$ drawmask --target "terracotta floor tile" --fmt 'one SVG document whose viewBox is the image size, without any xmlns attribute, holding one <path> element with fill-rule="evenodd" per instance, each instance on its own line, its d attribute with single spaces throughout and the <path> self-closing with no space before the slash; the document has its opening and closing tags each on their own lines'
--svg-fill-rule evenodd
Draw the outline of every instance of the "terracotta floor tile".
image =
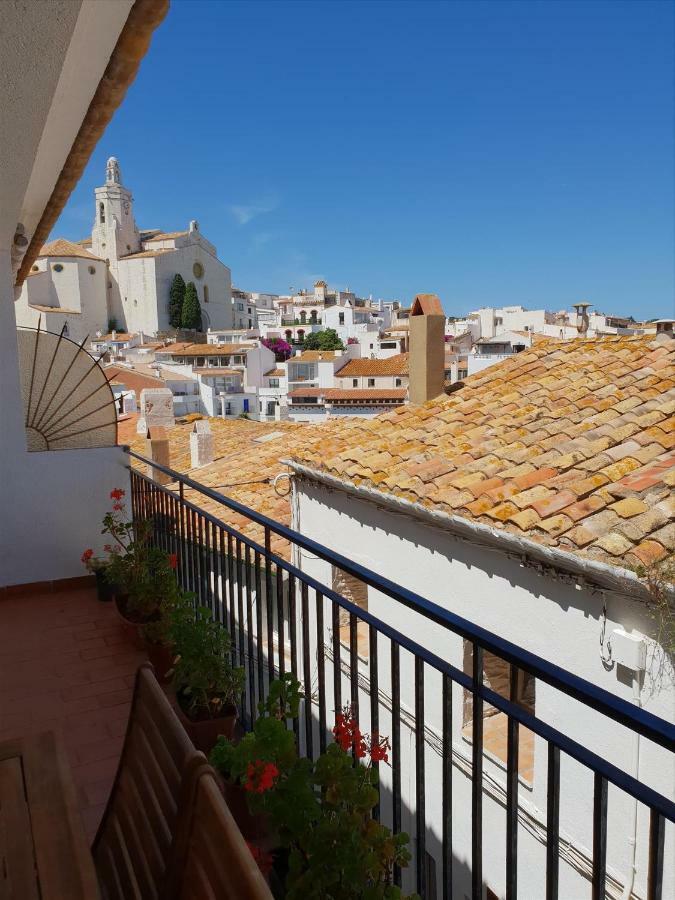
<svg viewBox="0 0 675 900">
<path fill-rule="evenodd" d="M 135 671 L 146 655 L 128 644 L 121 631 L 112 605 L 98 602 L 94 590 L 79 588 L 68 592 L 19 594 L 0 600 L 0 740 L 50 730 L 57 731 L 62 737 L 77 789 L 83 821 L 89 839 L 93 838 L 112 784 L 127 723 Z"/>
</svg>

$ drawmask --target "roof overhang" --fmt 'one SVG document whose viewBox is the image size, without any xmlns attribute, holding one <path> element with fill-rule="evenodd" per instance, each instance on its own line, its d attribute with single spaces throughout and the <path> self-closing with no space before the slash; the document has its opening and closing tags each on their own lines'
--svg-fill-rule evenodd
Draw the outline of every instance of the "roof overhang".
<svg viewBox="0 0 675 900">
<path fill-rule="evenodd" d="M 375 504 L 400 514 L 404 513 L 470 543 L 499 551 L 511 558 L 518 559 L 522 564 L 537 567 L 542 574 L 561 574 L 577 581 L 578 585 L 616 593 L 647 602 L 652 598 L 647 586 L 632 571 L 580 556 L 558 548 L 548 547 L 530 539 L 458 516 L 450 515 L 363 485 L 356 485 L 291 459 L 282 459 L 282 463 L 288 466 L 299 476 Z M 675 601 L 675 585 L 669 588 L 671 600 Z"/>
<path fill-rule="evenodd" d="M 23 229 L 22 241 L 26 251 L 19 265 L 20 255 L 15 254 L 17 268 L 16 285 L 22 284 L 84 170 L 97 143 L 134 78 L 154 32 L 168 11 L 169 0 L 118 0 L 114 3 L 101 3 L 96 0 L 85 0 L 68 4 L 27 3 L 21 16 L 6 15 L 7 43 L 18 47 L 16 53 L 10 51 L 4 63 L 8 68 L 8 91 L 13 100 L 7 104 L 8 120 L 2 124 L 7 133 L 15 135 L 21 148 L 18 160 L 3 168 L 8 181 L 8 206 L 16 211 L 13 229 L 20 223 Z M 13 153 L 10 141 L 7 153 Z"/>
</svg>

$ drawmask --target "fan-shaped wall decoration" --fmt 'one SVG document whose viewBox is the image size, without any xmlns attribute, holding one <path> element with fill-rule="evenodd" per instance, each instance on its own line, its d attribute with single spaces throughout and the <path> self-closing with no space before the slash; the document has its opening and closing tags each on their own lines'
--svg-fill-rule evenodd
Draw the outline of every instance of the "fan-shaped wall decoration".
<svg viewBox="0 0 675 900">
<path fill-rule="evenodd" d="M 116 445 L 117 431 L 115 400 L 109 383 L 99 363 L 83 349 L 86 339 L 79 345 L 65 336 L 65 326 L 59 335 L 42 330 L 38 321 L 38 329 L 23 328 L 17 329 L 20 374 L 26 425 L 28 451 L 37 451 L 91 448 Z"/>
</svg>

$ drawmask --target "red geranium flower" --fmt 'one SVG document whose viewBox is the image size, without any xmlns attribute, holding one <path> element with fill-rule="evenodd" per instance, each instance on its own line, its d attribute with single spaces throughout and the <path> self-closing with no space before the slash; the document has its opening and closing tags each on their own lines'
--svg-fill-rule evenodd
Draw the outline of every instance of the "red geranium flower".
<svg viewBox="0 0 675 900">
<path fill-rule="evenodd" d="M 249 763 L 247 767 L 246 780 L 243 786 L 245 790 L 254 793 L 263 793 L 273 787 L 276 779 L 279 774 L 279 770 L 275 764 L 256 759 L 255 763 Z"/>
<path fill-rule="evenodd" d="M 125 496 L 125 490 L 118 488 L 114 488 L 110 494 L 110 498 L 118 501 Z"/>
<path fill-rule="evenodd" d="M 177 554 L 173 553 L 169 555 L 168 559 L 169 565 L 172 569 L 176 569 L 177 567 L 178 561 Z"/>
<path fill-rule="evenodd" d="M 81 558 L 81 563 L 86 564 L 93 556 L 93 549 L 88 548 L 84 551 Z"/>
</svg>

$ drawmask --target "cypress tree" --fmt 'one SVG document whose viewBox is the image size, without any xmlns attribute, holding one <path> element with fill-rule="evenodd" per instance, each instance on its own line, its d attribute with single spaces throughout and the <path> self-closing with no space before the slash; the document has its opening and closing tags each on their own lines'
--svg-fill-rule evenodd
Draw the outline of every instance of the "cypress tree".
<svg viewBox="0 0 675 900">
<path fill-rule="evenodd" d="M 182 312 L 186 288 L 184 280 L 180 274 L 176 274 L 172 282 L 169 295 L 169 304 L 168 309 L 169 323 L 171 327 L 177 329 L 181 327 Z"/>
<path fill-rule="evenodd" d="M 202 331 L 202 318 L 201 309 L 196 288 L 194 282 L 188 282 L 186 286 L 181 318 L 181 327 L 184 329 L 195 329 L 198 331 Z"/>
</svg>

